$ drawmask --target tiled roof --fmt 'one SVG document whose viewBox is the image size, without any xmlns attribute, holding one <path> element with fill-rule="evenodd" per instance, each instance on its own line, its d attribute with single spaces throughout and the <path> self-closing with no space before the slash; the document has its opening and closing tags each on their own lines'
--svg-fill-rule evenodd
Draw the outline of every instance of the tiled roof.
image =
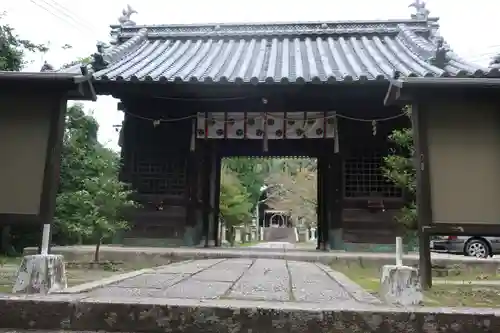
<svg viewBox="0 0 500 333">
<path fill-rule="evenodd" d="M 480 77 L 496 75 L 499 71 L 484 68 L 461 59 L 445 45 L 441 47 L 433 33 L 437 23 L 431 19 L 426 21 L 410 20 L 394 21 L 338 22 L 310 23 L 173 25 L 149 26 L 115 27 L 116 46 L 105 52 L 104 58 L 109 65 L 93 74 L 97 80 L 181 82 L 260 83 L 324 83 L 378 80 L 385 80 L 392 77 L 397 70 L 403 77 L 414 77 L 471 76 Z"/>
</svg>

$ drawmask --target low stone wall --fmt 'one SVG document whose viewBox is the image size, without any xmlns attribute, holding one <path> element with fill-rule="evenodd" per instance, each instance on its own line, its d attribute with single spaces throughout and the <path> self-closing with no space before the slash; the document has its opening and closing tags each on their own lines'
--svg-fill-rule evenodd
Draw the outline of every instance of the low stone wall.
<svg viewBox="0 0 500 333">
<path fill-rule="evenodd" d="M 206 300 L 202 302 L 194 300 L 160 300 L 127 298 L 119 299 L 85 299 L 80 296 L 58 295 L 51 295 L 42 297 L 33 296 L 17 297 L 0 296 L 0 307 L 2 311 L 0 318 L 0 327 L 14 329 L 132 332 L 169 332 L 173 333 L 198 332 L 238 333 L 243 332 L 302 333 L 314 332 L 319 333 L 337 333 L 354 332 L 377 333 L 397 333 L 406 332 L 433 333 L 438 332 L 447 333 L 496 332 L 500 326 L 500 311 L 480 309 L 476 311 L 471 309 L 413 308 L 392 308 L 379 306 L 353 307 L 306 304 L 302 306 L 265 302 L 216 301 Z"/>
<path fill-rule="evenodd" d="M 173 261 L 196 259 L 225 258 L 255 258 L 284 259 L 301 261 L 318 262 L 328 265 L 332 264 L 345 265 L 357 265 L 364 268 L 371 267 L 379 268 L 385 265 L 395 264 L 395 254 L 386 253 L 340 252 L 330 252 L 295 250 L 291 249 L 247 248 L 149 248 L 114 246 L 102 246 L 100 253 L 101 261 L 120 262 L 146 262 L 152 265 L 163 265 Z M 443 267 L 465 269 L 479 269 L 486 273 L 493 273 L 500 269 L 500 260 L 493 258 L 479 259 L 461 256 L 444 256 L 433 257 L 432 264 L 437 267 Z M 69 246 L 67 247 L 53 247 L 50 251 L 54 254 L 60 254 L 64 255 L 66 262 L 93 262 L 94 246 Z M 414 254 L 404 255 L 404 264 L 410 266 L 418 266 L 418 256 Z M 36 254 L 37 248 L 25 248 L 25 254 Z"/>
</svg>

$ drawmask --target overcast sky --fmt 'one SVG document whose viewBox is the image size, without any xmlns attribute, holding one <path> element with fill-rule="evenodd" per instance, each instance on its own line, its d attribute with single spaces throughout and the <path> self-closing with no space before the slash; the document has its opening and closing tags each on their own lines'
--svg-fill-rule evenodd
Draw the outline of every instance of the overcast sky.
<svg viewBox="0 0 500 333">
<path fill-rule="evenodd" d="M 128 3 L 139 12 L 131 18 L 139 24 L 212 23 L 236 22 L 321 21 L 344 20 L 409 19 L 412 12 L 408 7 L 412 0 L 309 0 L 305 1 L 283 0 L 256 0 L 246 1 L 224 0 L 194 0 L 172 1 L 150 0 L 87 0 L 83 1 L 67 0 L 1 0 L 0 11 L 7 11 L 7 22 L 13 26 L 22 37 L 37 43 L 49 44 L 52 50 L 44 55 L 32 56 L 32 62 L 26 70 L 39 71 L 44 59 L 56 67 L 80 57 L 87 56 L 95 51 L 96 41 L 109 42 L 109 24 L 117 24 L 122 10 Z M 465 58 L 484 65 L 495 52 L 500 50 L 500 37 L 497 30 L 500 2 L 493 0 L 427 0 L 427 6 L 432 15 L 440 18 L 441 34 L 456 52 Z M 89 110 L 94 110 L 94 115 L 100 123 L 100 141 L 117 150 L 117 134 L 112 126 L 121 122 L 122 114 L 116 110 L 116 100 L 104 96 L 94 103 L 86 103 Z M 71 50 L 62 50 L 64 43 L 72 46 Z"/>
</svg>

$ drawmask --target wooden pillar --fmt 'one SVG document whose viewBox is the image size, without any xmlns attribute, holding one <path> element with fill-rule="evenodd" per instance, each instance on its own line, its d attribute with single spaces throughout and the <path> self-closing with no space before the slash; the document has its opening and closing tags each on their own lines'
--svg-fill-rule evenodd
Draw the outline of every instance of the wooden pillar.
<svg viewBox="0 0 500 333">
<path fill-rule="evenodd" d="M 187 211 L 187 222 L 186 235 L 185 239 L 189 242 L 188 246 L 194 246 L 199 244 L 199 236 L 198 229 L 200 205 L 199 203 L 200 195 L 200 178 L 203 178 L 200 174 L 201 169 L 203 166 L 200 160 L 203 160 L 204 148 L 205 145 L 200 142 L 196 139 L 196 120 L 192 119 L 191 122 L 191 128 L 192 130 L 190 140 L 190 148 L 188 158 L 188 178 L 187 176 L 189 192 Z"/>
<path fill-rule="evenodd" d="M 322 250 L 327 250 L 328 240 L 328 221 L 327 216 L 328 208 L 328 204 L 326 200 L 324 200 L 328 198 L 328 168 L 328 159 L 324 156 L 320 156 L 318 159 L 317 177 L 318 181 L 317 188 L 318 193 L 317 197 L 318 207 L 318 225 L 321 229 L 320 235 L 318 235 L 320 248 Z"/>
<path fill-rule="evenodd" d="M 203 211 L 202 234 L 202 238 L 204 239 L 204 246 L 207 247 L 209 246 L 209 228 L 211 211 L 210 192 L 210 186 L 211 164 L 210 162 L 212 145 L 208 142 L 205 142 L 205 152 L 203 162 L 203 168 L 202 172 L 203 182 L 203 193 L 202 197 Z"/>
<path fill-rule="evenodd" d="M 321 212 L 322 206 L 322 178 L 321 180 L 322 175 L 320 171 L 320 157 L 317 157 L 317 171 L 316 169 L 317 175 L 317 186 L 316 184 L 317 192 L 317 205 L 316 209 L 317 219 L 317 245 L 316 250 L 322 250 L 323 235 L 322 216 Z"/>
<path fill-rule="evenodd" d="M 432 288 L 431 254 L 430 253 L 430 239 L 428 230 L 432 223 L 431 193 L 429 167 L 428 140 L 428 124 L 426 110 L 416 103 L 413 103 L 411 112 L 413 135 L 415 149 L 416 187 L 417 216 L 418 220 L 419 246 L 419 270 L 422 288 L 427 289 Z"/>
<path fill-rule="evenodd" d="M 329 206 L 329 183 L 328 162 L 328 158 L 322 155 L 320 164 L 321 166 L 321 170 L 322 178 L 321 176 L 322 190 L 322 218 L 323 238 L 322 243 L 323 241 L 322 250 L 328 250 L 329 248 Z"/>
<path fill-rule="evenodd" d="M 322 249 L 321 248 L 321 240 L 322 234 L 321 236 L 322 230 L 321 225 L 319 222 L 319 208 L 317 208 L 318 216 L 318 218 L 316 226 L 316 250 Z M 319 198 L 319 191 L 318 193 L 318 200 Z M 319 205 L 319 199 L 318 201 L 318 207 Z"/>
<path fill-rule="evenodd" d="M 343 194 L 342 191 L 343 178 L 342 167 L 342 159 L 340 153 L 336 153 L 329 157 L 328 164 L 328 199 L 327 203 L 328 209 L 328 224 L 329 244 L 331 249 L 338 250 L 344 250 L 343 238 L 342 199 Z"/>
<path fill-rule="evenodd" d="M 330 249 L 331 245 L 331 237 L 330 233 L 331 225 L 331 211 L 330 207 L 331 201 L 331 186 L 330 163 L 330 156 L 326 155 L 322 157 L 321 170 L 322 174 L 323 206 L 323 216 L 324 224 L 323 222 L 324 234 L 324 249 L 326 250 Z"/>
<path fill-rule="evenodd" d="M 215 202 L 214 211 L 214 219 L 215 223 L 214 228 L 214 233 L 213 237 L 215 246 L 221 246 L 220 239 L 220 226 L 219 222 L 220 208 L 220 199 L 221 177 L 221 166 L 222 160 L 220 156 L 216 156 L 215 173 L 216 177 L 215 182 L 215 197 L 214 204 Z"/>
<path fill-rule="evenodd" d="M 218 161 L 215 147 L 215 143 L 213 143 L 209 152 L 207 163 L 209 167 L 210 172 L 208 178 L 208 182 L 209 200 L 210 214 L 209 214 L 205 246 L 207 247 L 211 246 L 215 246 L 215 241 L 214 237 L 216 230 L 215 226 L 216 222 L 216 216 L 218 216 L 218 209 L 216 212 L 217 200 L 217 159 Z"/>
<path fill-rule="evenodd" d="M 50 124 L 50 130 L 47 145 L 46 157 L 44 169 L 44 177 L 42 187 L 39 215 L 42 223 L 41 229 L 46 224 L 53 225 L 56 203 L 56 198 L 59 185 L 61 158 L 65 125 L 65 119 L 67 108 L 67 101 L 62 98 L 55 102 L 51 113 Z M 49 253 L 52 235 L 50 231 L 49 240 Z"/>
<path fill-rule="evenodd" d="M 188 163 L 188 202 L 187 209 L 188 207 L 187 216 L 187 225 L 193 228 L 196 224 L 196 213 L 198 204 L 198 200 L 199 166 L 199 154 L 193 152 L 189 154 Z"/>
<path fill-rule="evenodd" d="M 199 150 L 190 152 L 187 157 L 188 161 L 187 170 L 187 181 L 186 210 L 186 216 L 185 241 L 185 245 L 191 246 L 195 246 L 198 241 L 198 238 L 195 231 L 198 218 L 198 189 L 200 173 L 199 160 L 201 151 Z"/>
</svg>

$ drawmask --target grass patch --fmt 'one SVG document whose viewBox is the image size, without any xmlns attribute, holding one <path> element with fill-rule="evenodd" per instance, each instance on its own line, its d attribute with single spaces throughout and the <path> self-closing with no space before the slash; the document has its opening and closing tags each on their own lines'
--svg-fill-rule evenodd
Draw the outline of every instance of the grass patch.
<svg viewBox="0 0 500 333">
<path fill-rule="evenodd" d="M 263 242 L 259 241 L 255 241 L 253 242 L 249 242 L 237 244 L 235 244 L 235 247 L 249 247 L 257 245 Z"/>
<path fill-rule="evenodd" d="M 424 305 L 433 306 L 443 306 L 454 307 L 458 306 L 465 307 L 500 307 L 500 286 L 487 286 L 465 285 L 434 285 L 431 290 L 424 292 L 425 298 Z"/>
<path fill-rule="evenodd" d="M 0 267 L 7 265 L 19 265 L 21 261 L 22 257 L 16 257 L 0 256 Z"/>
<path fill-rule="evenodd" d="M 66 262 L 66 272 L 68 287 L 78 285 L 84 283 L 98 280 L 109 277 L 114 275 L 141 269 L 154 267 L 159 265 L 148 262 L 135 262 L 129 263 L 115 262 L 102 262 L 97 264 L 86 262 Z M 17 260 L 13 260 L 6 264 L 0 265 L 0 293 L 11 293 L 13 285 L 15 282 L 17 270 L 22 258 L 17 258 Z M 161 263 L 162 266 L 167 263 Z"/>
<path fill-rule="evenodd" d="M 444 306 L 455 307 L 459 306 L 472 307 L 500 307 L 500 285 L 487 286 L 470 283 L 472 281 L 500 280 L 499 274 L 493 273 L 485 273 L 479 270 L 470 269 L 459 274 L 445 277 L 433 277 L 435 283 L 431 290 L 424 291 L 424 305 L 429 306 Z M 378 296 L 380 281 L 380 269 L 376 267 L 361 267 L 358 265 L 348 265 L 334 264 L 330 267 L 348 276 L 353 281 L 358 284 L 373 295 Z M 452 281 L 456 284 L 442 284 L 447 281 Z M 456 281 L 463 281 L 465 284 L 457 284 Z"/>
<path fill-rule="evenodd" d="M 12 286 L 8 285 L 0 285 L 0 293 L 10 293 L 12 290 Z"/>
</svg>

